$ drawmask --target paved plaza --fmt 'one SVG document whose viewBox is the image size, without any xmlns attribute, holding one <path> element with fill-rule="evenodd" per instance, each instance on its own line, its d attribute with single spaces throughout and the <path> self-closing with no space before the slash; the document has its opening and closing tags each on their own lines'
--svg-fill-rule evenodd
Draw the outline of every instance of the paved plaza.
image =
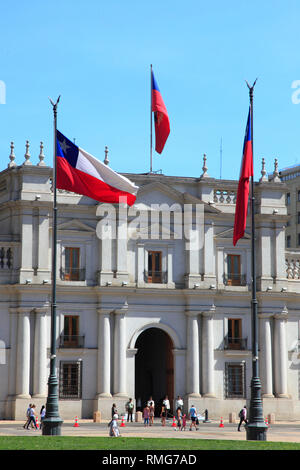
<svg viewBox="0 0 300 470">
<path fill-rule="evenodd" d="M 159 438 L 171 438 L 182 439 L 186 438 L 193 439 L 211 439 L 234 440 L 246 440 L 246 433 L 243 425 L 240 432 L 237 431 L 237 425 L 223 420 L 224 427 L 219 427 L 220 421 L 212 421 L 209 423 L 200 423 L 197 430 L 189 431 L 189 426 L 187 426 L 186 431 L 175 431 L 172 425 L 173 419 L 169 420 L 164 428 L 162 425 L 159 418 L 155 418 L 154 425 L 145 428 L 143 423 L 129 423 L 125 422 L 125 427 L 120 427 L 121 436 L 126 437 Z M 78 427 L 74 427 L 75 421 L 65 420 L 62 426 L 62 436 L 84 436 L 103 437 L 108 436 L 108 420 L 97 424 L 91 420 L 78 420 Z M 300 442 L 300 421 L 294 421 L 290 422 L 280 422 L 270 425 L 267 432 L 267 441 L 280 442 Z M 24 421 L 0 421 L 0 440 L 2 436 L 27 436 L 41 435 L 41 430 L 37 431 L 33 429 L 25 430 L 23 427 Z M 121 419 L 118 424 L 121 425 Z"/>
</svg>

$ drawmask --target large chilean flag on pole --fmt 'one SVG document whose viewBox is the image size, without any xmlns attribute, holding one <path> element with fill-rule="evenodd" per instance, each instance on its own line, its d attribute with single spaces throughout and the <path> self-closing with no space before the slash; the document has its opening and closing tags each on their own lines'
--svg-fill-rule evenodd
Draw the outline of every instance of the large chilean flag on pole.
<svg viewBox="0 0 300 470">
<path fill-rule="evenodd" d="M 156 141 L 155 148 L 156 152 L 162 153 L 165 144 L 170 132 L 170 126 L 169 119 L 166 107 L 163 100 L 158 86 L 152 70 L 152 77 L 151 84 L 152 82 L 151 90 L 152 112 L 154 112 L 155 132 Z"/>
<path fill-rule="evenodd" d="M 236 245 L 237 241 L 244 236 L 246 226 L 247 212 L 248 208 L 249 190 L 249 178 L 253 176 L 253 161 L 252 140 L 251 117 L 251 108 L 249 108 L 249 111 L 246 129 L 243 150 L 243 156 L 238 187 L 236 203 L 235 217 L 233 239 L 233 245 Z"/>
<path fill-rule="evenodd" d="M 129 206 L 135 203 L 138 187 L 125 177 L 117 173 L 82 149 L 78 147 L 60 132 L 56 130 L 57 140 L 57 170 L 56 185 L 58 189 L 62 189 L 86 196 L 100 202 L 117 203 L 126 201 Z"/>
</svg>

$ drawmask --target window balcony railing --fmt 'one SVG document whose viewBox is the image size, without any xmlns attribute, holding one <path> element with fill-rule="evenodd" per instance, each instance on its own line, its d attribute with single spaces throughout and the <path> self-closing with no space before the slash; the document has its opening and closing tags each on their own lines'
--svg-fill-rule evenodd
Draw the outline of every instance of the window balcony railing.
<svg viewBox="0 0 300 470">
<path fill-rule="evenodd" d="M 166 284 L 167 282 L 167 272 L 159 271 L 144 271 L 144 278 L 146 283 L 157 283 Z"/>
<path fill-rule="evenodd" d="M 231 337 L 225 337 L 224 340 L 224 350 L 247 350 L 247 338 Z"/>
<path fill-rule="evenodd" d="M 61 268 L 60 271 L 60 276 L 61 280 L 68 281 L 85 281 L 86 279 L 86 272 L 85 268 Z"/>
<path fill-rule="evenodd" d="M 60 336 L 59 347 L 62 348 L 84 348 L 85 336 L 83 335 L 62 335 Z"/>
<path fill-rule="evenodd" d="M 246 279 L 246 275 L 242 274 L 225 274 L 224 273 L 223 278 L 224 285 L 229 286 L 246 286 L 247 284 Z"/>
</svg>

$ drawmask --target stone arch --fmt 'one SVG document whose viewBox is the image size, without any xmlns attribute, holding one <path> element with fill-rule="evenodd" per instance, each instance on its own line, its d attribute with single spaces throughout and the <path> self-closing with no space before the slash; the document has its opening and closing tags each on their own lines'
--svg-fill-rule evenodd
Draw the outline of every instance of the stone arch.
<svg viewBox="0 0 300 470">
<path fill-rule="evenodd" d="M 178 335 L 174 329 L 168 325 L 160 322 L 151 322 L 153 323 L 148 323 L 142 326 L 135 331 L 130 340 L 128 348 L 130 349 L 134 349 L 138 338 L 142 333 L 148 329 L 153 328 L 157 328 L 163 330 L 171 339 L 173 343 L 174 349 L 181 349 L 181 343 Z"/>
</svg>

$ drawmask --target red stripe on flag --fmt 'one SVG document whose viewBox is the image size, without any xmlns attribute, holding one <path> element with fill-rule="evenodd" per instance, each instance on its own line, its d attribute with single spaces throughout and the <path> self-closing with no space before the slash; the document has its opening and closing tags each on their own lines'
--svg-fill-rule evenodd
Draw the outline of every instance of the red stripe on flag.
<svg viewBox="0 0 300 470">
<path fill-rule="evenodd" d="M 155 150 L 159 153 L 161 153 L 163 149 L 170 132 L 170 126 L 168 114 L 160 92 L 158 90 L 152 89 L 152 110 L 155 114 L 154 116 L 156 141 Z"/>
<path fill-rule="evenodd" d="M 56 185 L 58 189 L 62 189 L 86 196 L 99 202 L 119 203 L 122 196 L 122 203 L 125 197 L 129 206 L 133 205 L 136 199 L 136 195 L 122 191 L 111 186 L 100 180 L 69 165 L 66 159 L 61 157 L 57 157 L 57 178 Z"/>
<path fill-rule="evenodd" d="M 245 144 L 243 159 L 241 169 L 240 177 L 238 187 L 236 203 L 235 216 L 233 239 L 233 245 L 235 246 L 238 240 L 243 237 L 245 232 L 246 226 L 248 206 L 249 192 L 249 180 L 250 176 L 253 176 L 253 164 L 252 145 L 252 141 L 247 141 Z"/>
</svg>

